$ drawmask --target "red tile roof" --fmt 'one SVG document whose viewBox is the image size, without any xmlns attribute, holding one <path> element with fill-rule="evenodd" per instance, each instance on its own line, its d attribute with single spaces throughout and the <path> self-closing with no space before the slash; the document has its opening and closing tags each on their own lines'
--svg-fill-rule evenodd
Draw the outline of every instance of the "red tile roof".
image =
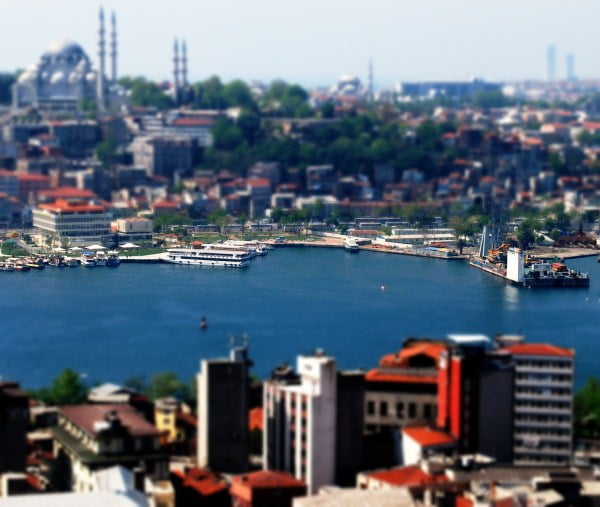
<svg viewBox="0 0 600 507">
<path fill-rule="evenodd" d="M 422 343 L 407 347 L 402 349 L 399 353 L 386 355 L 381 358 L 379 365 L 383 367 L 408 367 L 410 358 L 419 355 L 424 355 L 433 359 L 438 362 L 441 354 L 446 350 L 446 346 L 441 344 L 429 343 Z"/>
<path fill-rule="evenodd" d="M 19 173 L 15 173 L 15 175 L 19 181 L 30 181 L 45 182 L 50 183 L 50 177 L 44 175 L 38 174 Z"/>
<path fill-rule="evenodd" d="M 135 436 L 158 436 L 160 433 L 157 428 L 148 422 L 136 411 L 134 407 L 127 405 L 120 405 L 100 404 L 96 405 L 86 404 L 88 405 L 66 406 L 59 407 L 59 413 L 84 430 L 88 433 L 95 436 L 99 433 L 94 429 L 94 424 L 99 421 L 104 421 L 107 413 L 114 411 L 124 427 L 126 427 L 130 435 Z"/>
<path fill-rule="evenodd" d="M 424 384 L 437 384 L 437 376 L 421 376 L 406 374 L 398 374 L 391 372 L 387 372 L 375 369 L 366 373 L 365 378 L 366 382 L 382 382 L 401 383 Z"/>
<path fill-rule="evenodd" d="M 538 344 L 530 343 L 528 344 L 519 344 L 508 347 L 504 349 L 514 355 L 537 356 L 547 356 L 570 357 L 574 357 L 574 349 L 568 349 L 549 344 Z"/>
<path fill-rule="evenodd" d="M 258 471 L 232 477 L 232 486 L 236 485 L 243 485 L 251 489 L 258 489 L 283 488 L 290 487 L 288 488 L 306 487 L 305 483 L 297 479 L 288 473 L 279 471 L 263 470 Z"/>
<path fill-rule="evenodd" d="M 211 126 L 215 124 L 214 120 L 207 118 L 195 118 L 185 117 L 183 118 L 178 118 L 173 121 L 170 125 L 177 126 L 191 126 L 189 127 L 198 126 Z"/>
<path fill-rule="evenodd" d="M 166 209 L 178 209 L 179 207 L 179 202 L 175 201 L 159 200 L 161 201 L 157 201 L 152 204 L 153 208 Z"/>
<path fill-rule="evenodd" d="M 403 428 L 402 432 L 418 443 L 423 447 L 437 446 L 450 444 L 455 442 L 455 438 L 443 431 L 434 429 L 427 426 L 409 426 Z"/>
<path fill-rule="evenodd" d="M 227 485 L 225 481 L 218 476 L 209 471 L 198 468 L 189 468 L 184 472 L 177 470 L 171 473 L 182 480 L 182 485 L 193 489 L 205 497 L 213 495 L 227 489 Z"/>
<path fill-rule="evenodd" d="M 96 197 L 96 194 L 90 190 L 80 189 L 73 187 L 58 187 L 60 188 L 41 190 L 38 192 L 39 196 L 44 198 L 65 199 L 76 198 L 83 199 L 92 199 Z"/>
<path fill-rule="evenodd" d="M 248 417 L 249 430 L 252 431 L 256 429 L 262 431 L 263 431 L 263 407 L 254 407 L 249 412 L 249 419 Z"/>
<path fill-rule="evenodd" d="M 253 187 L 265 187 L 270 186 L 270 182 L 268 179 L 264 178 L 248 178 L 247 181 L 247 185 Z"/>
<path fill-rule="evenodd" d="M 38 204 L 39 209 L 62 213 L 101 213 L 106 211 L 105 206 L 88 204 L 80 202 L 71 202 L 61 199 L 57 199 L 54 203 L 44 204 Z"/>
<path fill-rule="evenodd" d="M 396 486 L 408 486 L 427 485 L 442 482 L 448 482 L 446 475 L 441 475 L 433 476 L 425 472 L 418 466 L 415 465 L 373 472 L 368 472 L 364 474 L 367 477 L 381 481 Z"/>
</svg>

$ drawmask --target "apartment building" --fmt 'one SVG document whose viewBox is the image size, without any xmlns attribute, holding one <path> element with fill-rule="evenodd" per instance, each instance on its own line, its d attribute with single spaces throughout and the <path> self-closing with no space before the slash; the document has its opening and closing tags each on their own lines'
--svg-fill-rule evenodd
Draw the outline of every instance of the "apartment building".
<svg viewBox="0 0 600 507">
<path fill-rule="evenodd" d="M 509 346 L 504 349 L 511 354 L 515 363 L 514 402 L 513 422 L 514 426 L 513 442 L 514 464 L 519 465 L 568 465 L 571 460 L 573 431 L 573 391 L 574 369 L 574 350 L 548 344 L 520 343 Z"/>
</svg>

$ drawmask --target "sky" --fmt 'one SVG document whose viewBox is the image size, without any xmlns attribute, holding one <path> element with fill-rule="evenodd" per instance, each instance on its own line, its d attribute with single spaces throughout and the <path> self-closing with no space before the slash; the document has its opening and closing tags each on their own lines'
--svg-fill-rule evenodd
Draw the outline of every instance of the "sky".
<svg viewBox="0 0 600 507">
<path fill-rule="evenodd" d="M 103 5 L 107 14 L 114 10 L 118 19 L 119 75 L 144 75 L 154 80 L 171 79 L 173 39 L 179 37 L 187 39 L 189 76 L 191 82 L 218 75 L 225 81 L 236 79 L 268 81 L 279 78 L 306 86 L 331 85 L 341 74 L 352 73 L 367 81 L 369 60 L 373 62 L 375 88 L 391 87 L 398 81 L 425 80 L 464 80 L 477 77 L 489 80 L 544 79 L 546 72 L 546 56 L 548 45 L 555 44 L 557 53 L 556 72 L 558 78 L 565 77 L 565 55 L 571 51 L 575 56 L 575 74 L 582 79 L 600 77 L 597 65 L 600 42 L 597 21 L 600 17 L 600 0 L 318 0 L 107 0 L 102 3 L 94 0 L 0 0 L 0 71 L 11 71 L 31 65 L 52 42 L 65 37 L 80 43 L 93 61 L 97 61 L 98 8 Z"/>
</svg>

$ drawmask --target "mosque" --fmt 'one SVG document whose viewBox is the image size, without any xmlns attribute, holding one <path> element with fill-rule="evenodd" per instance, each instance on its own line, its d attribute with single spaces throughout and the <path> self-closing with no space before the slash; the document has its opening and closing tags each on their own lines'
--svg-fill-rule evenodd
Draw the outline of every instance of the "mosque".
<svg viewBox="0 0 600 507">
<path fill-rule="evenodd" d="M 98 70 L 93 69 L 91 61 L 80 45 L 72 41 L 64 40 L 55 43 L 33 64 L 20 75 L 12 90 L 12 104 L 14 109 L 33 107 L 42 112 L 76 112 L 81 101 L 96 102 L 99 112 L 116 110 L 126 103 L 126 92 L 117 84 L 117 35 L 115 13 L 111 17 L 111 35 L 110 46 L 111 74 L 107 76 L 105 70 L 105 39 L 104 12 L 101 7 L 99 15 L 99 31 Z"/>
</svg>

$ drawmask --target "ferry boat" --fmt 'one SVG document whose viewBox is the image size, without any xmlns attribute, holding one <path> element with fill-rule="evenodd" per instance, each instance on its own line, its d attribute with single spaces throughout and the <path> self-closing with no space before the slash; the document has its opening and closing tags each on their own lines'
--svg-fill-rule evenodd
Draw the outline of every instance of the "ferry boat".
<svg viewBox="0 0 600 507">
<path fill-rule="evenodd" d="M 345 251 L 352 253 L 358 253 L 359 251 L 359 246 L 356 239 L 347 237 L 344 240 L 343 246 Z"/>
<path fill-rule="evenodd" d="M 217 245 L 207 246 L 202 245 L 200 248 L 176 248 L 168 249 L 163 261 L 170 263 L 190 265 L 212 266 L 242 268 L 247 267 L 252 257 L 251 253 L 247 250 L 219 248 Z"/>
</svg>

